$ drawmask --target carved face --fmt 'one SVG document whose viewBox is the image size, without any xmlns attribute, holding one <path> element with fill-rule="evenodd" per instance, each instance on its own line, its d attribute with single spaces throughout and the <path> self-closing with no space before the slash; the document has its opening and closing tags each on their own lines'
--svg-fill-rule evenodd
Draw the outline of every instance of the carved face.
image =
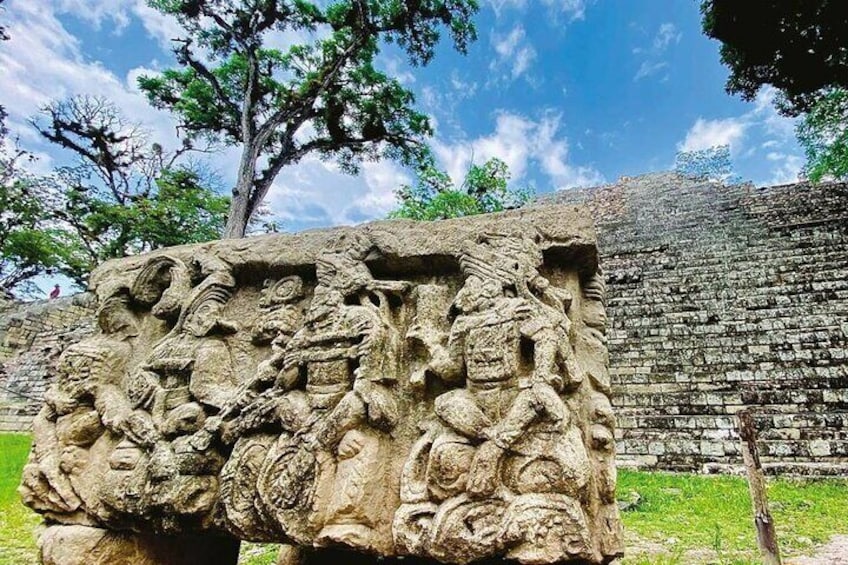
<svg viewBox="0 0 848 565">
<path fill-rule="evenodd" d="M 483 280 L 475 275 L 471 275 L 457 294 L 453 304 L 460 312 L 467 313 L 471 313 L 477 311 L 482 311 L 493 307 L 497 298 L 503 296 L 503 288 L 497 281 L 491 280 Z"/>
<path fill-rule="evenodd" d="M 208 335 L 218 322 L 218 316 L 223 305 L 216 300 L 205 300 L 188 314 L 183 325 L 183 330 L 197 337 L 202 337 Z"/>
<path fill-rule="evenodd" d="M 135 318 L 129 310 L 121 303 L 111 303 L 104 306 L 101 310 L 98 317 L 98 323 L 101 330 L 105 335 L 122 333 L 128 336 L 134 336 L 138 335 L 137 322 Z"/>
</svg>

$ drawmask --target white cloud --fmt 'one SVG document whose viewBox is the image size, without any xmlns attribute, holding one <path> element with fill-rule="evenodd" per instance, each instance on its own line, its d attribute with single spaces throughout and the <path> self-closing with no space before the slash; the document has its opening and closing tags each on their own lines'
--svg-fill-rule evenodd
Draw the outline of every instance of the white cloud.
<svg viewBox="0 0 848 565">
<path fill-rule="evenodd" d="M 653 46 L 656 51 L 664 51 L 670 44 L 679 42 L 683 34 L 679 32 L 674 24 L 670 22 L 666 22 L 661 24 L 655 37 L 654 36 Z"/>
<path fill-rule="evenodd" d="M 502 111 L 497 114 L 495 130 L 492 134 L 471 140 L 448 141 L 437 138 L 432 144 L 436 154 L 455 183 L 461 182 L 471 162 L 480 164 L 494 157 L 501 159 L 508 165 L 514 183 L 520 183 L 525 176 L 531 163 L 538 165 L 556 189 L 597 184 L 603 181 L 602 175 L 591 167 L 576 166 L 568 162 L 569 145 L 566 138 L 558 136 L 562 117 L 558 113 L 548 112 L 536 121 L 520 115 Z"/>
<path fill-rule="evenodd" d="M 679 150 L 688 151 L 708 148 L 717 145 L 729 144 L 733 152 L 738 154 L 742 152 L 744 142 L 748 133 L 754 131 L 768 139 L 758 142 L 759 149 L 772 149 L 771 153 L 775 153 L 775 149 L 794 139 L 796 120 L 780 115 L 773 105 L 777 90 L 769 87 L 763 89 L 755 99 L 753 109 L 738 116 L 719 119 L 707 119 L 699 117 L 687 133 L 684 140 L 677 146 Z M 752 147 L 755 151 L 758 147 Z"/>
<path fill-rule="evenodd" d="M 804 162 L 803 158 L 797 155 L 780 155 L 779 158 L 771 159 L 778 164 L 772 170 L 772 177 L 769 184 L 786 184 L 798 182 Z"/>
<path fill-rule="evenodd" d="M 463 98 L 468 98 L 473 96 L 476 92 L 478 88 L 478 83 L 475 81 L 464 81 L 461 76 L 458 70 L 454 69 L 451 74 L 450 81 L 456 95 Z"/>
<path fill-rule="evenodd" d="M 153 131 L 154 139 L 167 146 L 177 142 L 175 121 L 169 113 L 156 110 L 150 106 L 135 84 L 139 75 L 157 73 L 154 60 L 130 71 L 123 78 L 83 53 L 79 39 L 71 34 L 58 19 L 56 6 L 25 0 L 10 0 L 6 14 L 11 39 L 0 50 L 0 84 L 4 85 L 0 101 L 10 114 L 9 125 L 35 153 L 43 151 L 44 158 L 35 165 L 42 172 L 68 155 L 41 141 L 37 133 L 26 122 L 48 101 L 77 94 L 99 95 L 114 101 L 131 120 L 142 122 Z M 310 157 L 295 166 L 284 169 L 267 199 L 271 211 L 299 228 L 310 222 L 317 226 L 356 222 L 382 217 L 395 206 L 394 192 L 401 184 L 410 182 L 408 175 L 401 167 L 391 162 L 364 163 L 361 176 L 354 177 L 341 173 L 335 165 Z M 230 148 L 216 155 L 211 165 L 218 171 L 225 183 L 233 183 L 239 156 L 239 148 Z M 163 40 L 173 33 L 167 21 L 149 17 L 145 25 L 151 34 L 154 25 L 159 25 L 155 34 Z M 125 2 L 115 9 L 126 9 L 132 15 L 133 2 Z M 93 15 L 89 25 L 98 25 Z M 103 14 L 101 22 L 111 21 Z M 85 0 L 93 7 L 95 0 Z"/>
<path fill-rule="evenodd" d="M 718 145 L 730 145 L 732 154 L 740 161 L 750 160 L 769 163 L 768 175 L 756 179 L 758 183 L 777 184 L 796 181 L 805 161 L 798 153 L 798 148 L 795 139 L 795 129 L 797 120 L 780 115 L 773 104 L 777 91 L 770 87 L 762 89 L 754 101 L 752 109 L 738 116 L 714 119 L 698 117 L 676 148 L 681 151 L 688 151 L 705 149 Z"/>
<path fill-rule="evenodd" d="M 145 0 L 133 0 L 133 5 L 132 9 L 133 13 L 142 23 L 149 36 L 158 41 L 161 47 L 166 50 L 170 50 L 172 46 L 172 40 L 176 38 L 184 36 L 184 30 L 173 16 L 167 15 L 149 6 Z"/>
<path fill-rule="evenodd" d="M 403 85 L 408 86 L 412 84 L 416 81 L 414 74 L 410 71 L 410 67 L 401 58 L 394 56 L 384 54 L 380 54 L 377 59 L 377 66 L 382 68 L 389 77 L 397 79 Z"/>
<path fill-rule="evenodd" d="M 58 13 L 66 13 L 87 21 L 99 29 L 105 20 L 110 20 L 115 24 L 115 33 L 120 33 L 129 23 L 128 9 L 133 2 L 125 0 L 55 0 L 55 7 Z"/>
<path fill-rule="evenodd" d="M 266 200 L 273 214 L 289 224 L 296 222 L 301 225 L 320 226 L 350 224 L 385 217 L 397 204 L 394 193 L 400 186 L 412 182 L 409 176 L 398 164 L 388 161 L 363 163 L 361 176 L 355 177 L 343 174 L 334 163 L 321 161 L 317 156 L 309 156 L 296 165 L 283 169 L 272 187 Z"/>
<path fill-rule="evenodd" d="M 641 63 L 634 77 L 633 81 L 638 81 L 658 73 L 669 66 L 667 61 L 663 59 L 667 50 L 671 45 L 679 42 L 682 36 L 675 25 L 670 22 L 665 22 L 660 25 L 649 47 L 637 47 L 632 50 L 633 54 L 642 59 Z M 667 78 L 666 74 L 663 79 Z"/>
<path fill-rule="evenodd" d="M 8 7 L 10 41 L 5 42 L 0 53 L 0 84 L 4 85 L 2 101 L 10 116 L 10 125 L 25 139 L 35 142 L 38 138 L 26 124 L 28 119 L 49 101 L 79 94 L 104 96 L 117 104 L 130 120 L 142 122 L 156 132 L 156 136 L 165 145 L 175 140 L 174 120 L 168 114 L 153 109 L 135 86 L 135 80 L 141 71 L 131 70 L 127 77 L 118 77 L 99 62 L 88 59 L 82 54 L 79 40 L 68 32 L 58 20 L 53 10 L 41 3 L 13 0 Z"/>
<path fill-rule="evenodd" d="M 736 118 L 709 120 L 698 118 L 692 128 L 688 131 L 684 140 L 678 147 L 680 151 L 694 151 L 706 149 L 720 145 L 730 145 L 732 151 L 737 151 L 749 125 L 743 120 Z"/>
<path fill-rule="evenodd" d="M 569 21 L 583 19 L 585 15 L 586 0 L 541 0 L 552 17 L 551 23 L 559 23 L 559 18 L 565 18 Z M 514 10 L 523 11 L 535 3 L 530 0 L 488 0 L 498 19 L 509 10 Z"/>
<path fill-rule="evenodd" d="M 668 67 L 668 63 L 664 61 L 655 62 L 647 61 L 643 61 L 634 77 L 634 82 L 660 72 L 664 68 Z"/>
<path fill-rule="evenodd" d="M 516 24 L 508 34 L 504 35 L 493 33 L 491 40 L 497 56 L 490 64 L 490 69 L 495 70 L 505 66 L 510 69 L 509 76 L 513 81 L 528 71 L 537 54 L 533 46 L 526 41 L 526 34 L 524 29 L 520 24 Z"/>
</svg>

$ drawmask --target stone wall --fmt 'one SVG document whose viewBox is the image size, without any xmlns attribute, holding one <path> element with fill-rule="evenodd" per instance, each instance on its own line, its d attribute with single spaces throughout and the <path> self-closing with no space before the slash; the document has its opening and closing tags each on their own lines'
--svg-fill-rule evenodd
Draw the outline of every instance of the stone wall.
<svg viewBox="0 0 848 565">
<path fill-rule="evenodd" d="M 748 185 L 725 186 L 688 181 L 672 174 L 655 174 L 618 181 L 615 185 L 558 193 L 543 201 L 586 203 L 594 214 L 608 287 L 610 355 L 619 426 L 618 458 L 641 466 L 677 470 L 724 470 L 740 461 L 733 414 L 746 407 L 756 408 L 761 433 L 760 452 L 775 471 L 802 473 L 844 473 L 848 468 L 848 189 L 848 184 L 800 184 L 759 188 Z"/>
<path fill-rule="evenodd" d="M 94 303 L 92 295 L 84 294 L 47 301 L 0 303 L 0 431 L 21 431 L 29 429 L 32 418 L 37 411 L 43 394 L 50 383 L 54 365 L 60 353 L 70 345 L 91 334 L 94 328 Z"/>
</svg>

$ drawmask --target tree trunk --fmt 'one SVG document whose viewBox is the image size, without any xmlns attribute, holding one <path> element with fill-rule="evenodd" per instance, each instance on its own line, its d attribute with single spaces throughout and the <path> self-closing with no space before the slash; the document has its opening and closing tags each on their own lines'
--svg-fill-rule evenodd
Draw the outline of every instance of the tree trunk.
<svg viewBox="0 0 848 565">
<path fill-rule="evenodd" d="M 743 457 L 748 477 L 749 488 L 752 501 L 758 544 L 762 554 L 764 565 L 782 565 L 776 537 L 774 522 L 769 511 L 764 474 L 759 458 L 756 445 L 757 433 L 750 410 L 745 410 L 738 413 L 739 431 Z"/>
<path fill-rule="evenodd" d="M 250 206 L 251 194 L 254 188 L 256 164 L 255 151 L 249 142 L 245 142 L 239 168 L 236 184 L 232 192 L 232 196 L 227 223 L 222 238 L 227 239 L 236 239 L 245 237 L 247 227 L 253 211 Z"/>
<path fill-rule="evenodd" d="M 246 195 L 242 194 L 237 187 L 233 192 L 228 218 L 222 238 L 225 239 L 237 239 L 245 237 L 248 221 L 248 199 Z"/>
</svg>

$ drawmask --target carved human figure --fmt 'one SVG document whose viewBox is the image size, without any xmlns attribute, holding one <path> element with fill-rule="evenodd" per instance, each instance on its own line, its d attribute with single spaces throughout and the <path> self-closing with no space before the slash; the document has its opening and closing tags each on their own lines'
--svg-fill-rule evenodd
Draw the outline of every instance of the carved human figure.
<svg viewBox="0 0 848 565">
<path fill-rule="evenodd" d="M 560 394 L 565 385 L 580 385 L 579 374 L 567 340 L 566 294 L 542 281 L 537 269 L 542 257 L 532 238 L 521 235 L 488 235 L 465 247 L 460 263 L 465 280 L 452 305 L 455 315 L 445 347 L 438 346 L 439 340 L 431 339 L 433 355 L 427 370 L 449 382 L 465 381 L 465 386 L 437 396 L 434 409 L 438 419 L 415 445 L 404 471 L 401 487 L 402 505 L 395 518 L 395 542 L 410 553 L 463 562 L 490 557 L 506 549 L 509 557 L 531 562 L 530 552 L 544 551 L 556 559 L 587 556 L 590 551 L 586 521 L 579 500 L 585 493 L 590 471 L 585 445 L 569 409 Z"/>
<path fill-rule="evenodd" d="M 27 502 L 44 514 L 49 527 L 41 545 L 43 562 L 89 560 L 92 564 L 128 558 L 153 563 L 236 562 L 238 539 L 288 544 L 280 563 L 315 563 L 406 558 L 423 562 L 457 563 L 514 561 L 529 565 L 614 562 L 621 554 L 621 529 L 615 498 L 614 423 L 609 398 L 603 283 L 591 227 L 582 213 L 568 207 L 554 210 L 531 209 L 433 224 L 391 220 L 360 227 L 198 244 L 108 262 L 91 274 L 91 288 L 101 300 L 100 335 L 69 349 L 61 359 L 58 378 L 35 425 L 35 445 L 22 490 Z"/>
<path fill-rule="evenodd" d="M 132 352 L 132 341 L 138 334 L 137 321 L 128 307 L 129 299 L 125 288 L 103 300 L 97 314 L 99 334 L 69 347 L 59 359 L 57 381 L 45 394 L 45 404 L 33 422 L 33 445 L 29 462 L 23 471 L 22 484 L 19 490 L 26 503 L 41 512 L 48 514 L 76 514 L 87 523 L 92 520 L 84 513 L 95 514 L 99 512 L 97 489 L 99 471 L 92 466 L 88 452 L 107 430 L 120 434 L 132 429 L 131 406 L 119 386 Z"/>
<path fill-rule="evenodd" d="M 304 326 L 289 340 L 273 386 L 241 411 L 234 427 L 242 435 L 251 430 L 277 425 L 282 433 L 270 448 L 258 474 L 260 507 L 288 537 L 310 545 L 340 544 L 365 549 L 390 546 L 390 532 L 374 532 L 375 516 L 385 510 L 378 502 L 384 489 L 385 433 L 395 425 L 398 415 L 391 385 L 396 376 L 400 339 L 391 317 L 388 294 L 404 292 L 407 284 L 374 279 L 363 260 L 372 246 L 366 238 L 344 238 L 328 248 L 316 261 L 317 284 L 306 313 Z M 248 438 L 239 439 L 223 476 L 238 477 L 243 466 L 255 468 L 256 444 Z M 229 512 L 230 520 L 238 523 L 252 518 Z"/>
<path fill-rule="evenodd" d="M 230 528 L 245 535 L 269 534 L 277 531 L 271 520 L 257 511 L 259 497 L 256 489 L 260 470 L 270 448 L 277 438 L 274 434 L 248 434 L 253 428 L 241 418 L 241 411 L 250 405 L 258 395 L 273 387 L 287 354 L 287 346 L 293 336 L 303 325 L 303 314 L 300 302 L 303 296 L 303 280 L 298 276 L 289 276 L 278 280 L 265 280 L 258 304 L 261 314 L 251 336 L 253 344 L 271 346 L 271 357 L 260 362 L 253 376 L 243 381 L 236 392 L 218 414 L 207 419 L 203 430 L 197 432 L 192 442 L 196 446 L 207 445 L 217 437 L 227 445 L 232 445 L 242 436 L 233 453 L 234 463 L 225 467 L 222 474 L 221 495 L 223 506 Z"/>
<path fill-rule="evenodd" d="M 111 490 L 126 489 L 137 494 L 133 497 L 106 496 L 119 510 L 136 512 L 153 509 L 166 509 L 170 520 L 178 520 L 181 515 L 202 517 L 211 509 L 217 496 L 217 475 L 225 459 L 211 445 L 197 446 L 193 434 L 201 430 L 207 416 L 217 414 L 236 390 L 234 364 L 225 336 L 236 331 L 236 325 L 222 318 L 222 309 L 230 298 L 235 282 L 227 270 L 219 269 L 210 273 L 190 293 L 183 304 L 175 326 L 153 349 L 147 360 L 130 373 L 127 386 L 128 396 L 135 411 L 133 416 L 143 430 L 143 434 L 128 434 L 111 456 L 112 473 Z"/>
</svg>

